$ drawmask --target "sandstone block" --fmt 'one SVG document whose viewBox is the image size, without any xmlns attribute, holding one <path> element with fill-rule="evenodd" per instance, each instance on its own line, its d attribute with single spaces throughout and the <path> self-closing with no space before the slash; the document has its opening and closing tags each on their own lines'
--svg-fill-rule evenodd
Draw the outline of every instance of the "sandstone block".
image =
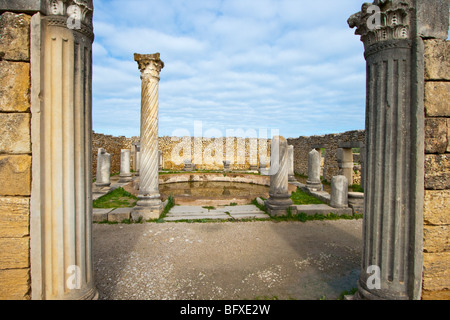
<svg viewBox="0 0 450 320">
<path fill-rule="evenodd" d="M 449 154 L 426 154 L 425 157 L 425 188 L 429 190 L 441 190 L 450 189 L 450 163 Z"/>
<path fill-rule="evenodd" d="M 0 140 L 0 153 L 31 153 L 30 121 L 31 115 L 27 113 L 0 113 L 0 137 L 2 137 Z"/>
<path fill-rule="evenodd" d="M 432 225 L 441 225 L 445 224 L 450 225 L 450 214 L 447 209 L 450 208 L 450 190 L 426 190 L 424 200 L 424 223 Z"/>
<path fill-rule="evenodd" d="M 435 226 L 425 225 L 424 228 L 424 245 L 423 243 L 424 252 L 431 253 L 442 252 L 449 251 L 450 247 L 449 240 L 449 228 L 447 225 Z"/>
<path fill-rule="evenodd" d="M 21 62 L 0 61 L 0 112 L 27 112 L 30 108 L 30 68 L 29 63 Z"/>
<path fill-rule="evenodd" d="M 423 262 L 423 290 L 433 291 L 450 290 L 450 252 L 444 252 L 442 253 L 424 253 Z"/>
<path fill-rule="evenodd" d="M 29 235 L 29 216 L 30 202 L 29 198 L 21 198 L 8 197 L 4 198 L 0 198 L 0 238 L 20 238 Z"/>
<path fill-rule="evenodd" d="M 450 97 L 450 82 L 425 82 L 425 103 L 426 115 L 430 117 L 450 117 L 450 109 L 449 105 Z"/>
<path fill-rule="evenodd" d="M 447 150 L 445 151 L 450 152 L 450 118 L 448 119 L 447 120 Z"/>
<path fill-rule="evenodd" d="M 25 155 L 0 155 L 0 195 L 9 196 L 29 196 L 31 189 L 31 156 Z"/>
<path fill-rule="evenodd" d="M 443 118 L 427 118 L 425 121 L 425 153 L 445 153 L 448 145 L 447 136 L 448 131 L 447 128 L 447 119 Z"/>
<path fill-rule="evenodd" d="M 448 58 L 450 55 L 450 41 L 432 39 L 424 41 L 425 45 L 425 80 L 450 80 L 450 61 Z"/>
<path fill-rule="evenodd" d="M 26 269 L 20 269 L 0 270 L 0 300 L 29 300 L 30 278 L 30 271 L 27 267 Z"/>
<path fill-rule="evenodd" d="M 0 270 L 11 269 L 27 268 L 30 266 L 29 261 L 29 248 L 30 250 L 29 241 L 29 237 L 25 237 L 23 238 L 0 238 Z"/>
<path fill-rule="evenodd" d="M 30 57 L 29 53 L 30 51 L 30 28 L 31 16 L 24 14 L 19 14 L 8 12 L 6 12 L 0 15 L 0 58 L 5 60 L 24 61 L 29 61 Z"/>
</svg>

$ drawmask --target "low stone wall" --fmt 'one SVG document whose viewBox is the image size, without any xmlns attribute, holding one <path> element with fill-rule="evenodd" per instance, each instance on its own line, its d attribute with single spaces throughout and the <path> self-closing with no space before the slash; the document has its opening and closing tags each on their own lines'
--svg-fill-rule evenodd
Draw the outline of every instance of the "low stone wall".
<svg viewBox="0 0 450 320">
<path fill-rule="evenodd" d="M 308 153 L 313 149 L 324 148 L 323 171 L 323 178 L 331 182 L 332 177 L 339 174 L 339 167 L 337 159 L 337 151 L 340 144 L 344 144 L 362 147 L 364 145 L 365 135 L 365 130 L 360 130 L 358 131 L 352 131 L 341 133 L 307 137 L 302 136 L 294 139 L 288 139 L 288 144 L 294 146 L 294 171 L 299 174 L 306 175 L 308 174 Z M 354 176 L 354 183 L 360 183 L 360 173 L 357 171 Z"/>
</svg>

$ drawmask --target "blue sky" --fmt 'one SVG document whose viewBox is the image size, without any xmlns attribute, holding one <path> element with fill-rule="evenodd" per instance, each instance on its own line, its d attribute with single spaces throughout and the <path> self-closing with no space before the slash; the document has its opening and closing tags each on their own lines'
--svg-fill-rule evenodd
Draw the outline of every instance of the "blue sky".
<svg viewBox="0 0 450 320">
<path fill-rule="evenodd" d="M 363 55 L 363 45 L 347 24 L 347 19 L 361 8 L 362 0 L 324 0 L 316 1 L 293 0 L 94 0 L 94 29 L 96 37 L 93 47 L 93 125 L 94 132 L 131 137 L 139 135 L 140 117 L 140 73 L 133 57 L 134 53 L 146 54 L 159 52 L 166 67 L 162 70 L 159 92 L 159 136 L 194 135 L 194 121 L 201 121 L 204 137 L 214 130 L 225 136 L 228 129 L 244 132 L 276 129 L 284 138 L 317 135 L 364 129 L 365 97 L 365 61 Z"/>
</svg>

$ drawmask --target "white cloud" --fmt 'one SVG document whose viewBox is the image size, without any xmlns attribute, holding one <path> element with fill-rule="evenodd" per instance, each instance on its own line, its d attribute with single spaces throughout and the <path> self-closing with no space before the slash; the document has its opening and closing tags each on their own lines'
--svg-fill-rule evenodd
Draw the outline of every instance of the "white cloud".
<svg viewBox="0 0 450 320">
<path fill-rule="evenodd" d="M 160 94 L 160 135 L 169 135 L 177 129 L 193 130 L 193 121 L 202 120 L 205 128 L 216 128 L 224 132 L 228 128 L 279 128 L 281 134 L 289 137 L 362 129 L 364 125 L 365 66 L 362 44 L 346 23 L 347 18 L 361 7 L 361 0 L 348 0 L 345 4 L 331 0 L 312 2 L 293 0 L 164 0 L 131 0 L 123 7 L 123 1 L 94 0 L 95 9 L 94 20 L 96 39 L 94 46 L 94 130 L 117 135 L 139 135 L 140 85 L 139 71 L 132 53 L 160 53 L 166 67 L 161 71 Z"/>
</svg>

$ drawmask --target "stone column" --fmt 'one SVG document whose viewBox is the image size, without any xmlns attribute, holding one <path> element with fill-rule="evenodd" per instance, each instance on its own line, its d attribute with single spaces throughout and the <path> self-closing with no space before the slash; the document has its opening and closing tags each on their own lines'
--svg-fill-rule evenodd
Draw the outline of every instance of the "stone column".
<svg viewBox="0 0 450 320">
<path fill-rule="evenodd" d="M 163 158 L 163 153 L 162 151 L 158 151 L 159 166 L 158 170 L 159 168 L 159 171 L 163 170 L 164 159 Z"/>
<path fill-rule="evenodd" d="M 61 300 L 94 299 L 98 295 L 94 283 L 92 252 L 92 73 L 92 44 L 94 38 L 92 24 L 93 5 L 91 0 L 79 1 L 41 1 L 41 11 L 33 15 L 31 26 L 31 72 L 32 84 L 31 91 L 33 163 L 30 227 L 31 241 L 31 273 L 32 299 Z"/>
<path fill-rule="evenodd" d="M 294 146 L 290 145 L 288 147 L 288 158 L 289 168 L 288 177 L 288 181 L 296 181 L 294 171 Z"/>
<path fill-rule="evenodd" d="M 346 177 L 342 175 L 338 175 L 333 177 L 331 183 L 330 206 L 336 208 L 347 208 L 348 206 L 348 181 Z"/>
<path fill-rule="evenodd" d="M 424 58 L 423 39 L 431 36 L 437 29 L 441 29 L 446 40 L 448 29 L 448 0 L 415 1 L 411 0 L 392 0 L 388 1 L 375 1 L 372 6 L 364 3 L 361 11 L 348 20 L 350 27 L 356 27 L 356 33 L 364 44 L 367 66 L 366 137 L 364 163 L 364 178 L 365 202 L 363 232 L 364 248 L 361 274 L 358 284 L 357 298 L 374 299 L 420 299 L 421 294 L 423 259 L 424 155 Z"/>
<path fill-rule="evenodd" d="M 109 187 L 111 185 L 110 178 L 111 156 L 109 153 L 107 153 L 105 149 L 101 148 L 98 149 L 97 162 L 97 166 L 96 181 L 95 185 L 101 188 L 105 187 Z"/>
<path fill-rule="evenodd" d="M 224 168 L 224 172 L 228 172 L 231 171 L 231 161 L 227 160 L 225 160 L 224 162 L 223 160 Z"/>
<path fill-rule="evenodd" d="M 352 148 L 339 148 L 337 154 L 337 161 L 339 166 L 340 172 L 340 174 L 345 176 L 347 179 L 349 185 L 353 185 L 353 153 Z"/>
<path fill-rule="evenodd" d="M 141 131 L 140 142 L 141 146 L 140 155 L 140 179 L 139 192 L 137 206 L 133 209 L 132 214 L 133 219 L 143 218 L 145 220 L 159 218 L 163 208 L 159 191 L 159 160 L 158 153 L 159 149 L 158 142 L 158 112 L 159 114 L 158 93 L 160 76 L 160 72 L 165 65 L 160 59 L 160 53 L 143 55 L 139 54 L 134 55 L 135 60 L 138 64 L 141 74 L 142 85 L 141 94 Z"/>
<path fill-rule="evenodd" d="M 293 202 L 290 197 L 288 182 L 289 161 L 288 160 L 288 147 L 286 139 L 280 136 L 275 136 L 272 140 L 271 149 L 273 160 L 275 160 L 271 165 L 272 171 L 279 169 L 270 176 L 270 185 L 269 198 L 265 203 L 271 215 L 276 216 L 285 215 L 287 214 L 287 210 Z"/>
<path fill-rule="evenodd" d="M 322 190 L 322 186 L 320 178 L 321 162 L 321 158 L 320 154 L 317 150 L 313 149 L 308 155 L 308 171 L 307 188 L 312 191 L 318 191 Z"/>
<path fill-rule="evenodd" d="M 131 161 L 130 163 L 131 155 L 131 151 L 128 149 L 123 149 L 122 148 L 121 153 L 120 175 L 119 183 L 126 183 L 132 181 L 132 175 L 130 169 Z"/>
</svg>

